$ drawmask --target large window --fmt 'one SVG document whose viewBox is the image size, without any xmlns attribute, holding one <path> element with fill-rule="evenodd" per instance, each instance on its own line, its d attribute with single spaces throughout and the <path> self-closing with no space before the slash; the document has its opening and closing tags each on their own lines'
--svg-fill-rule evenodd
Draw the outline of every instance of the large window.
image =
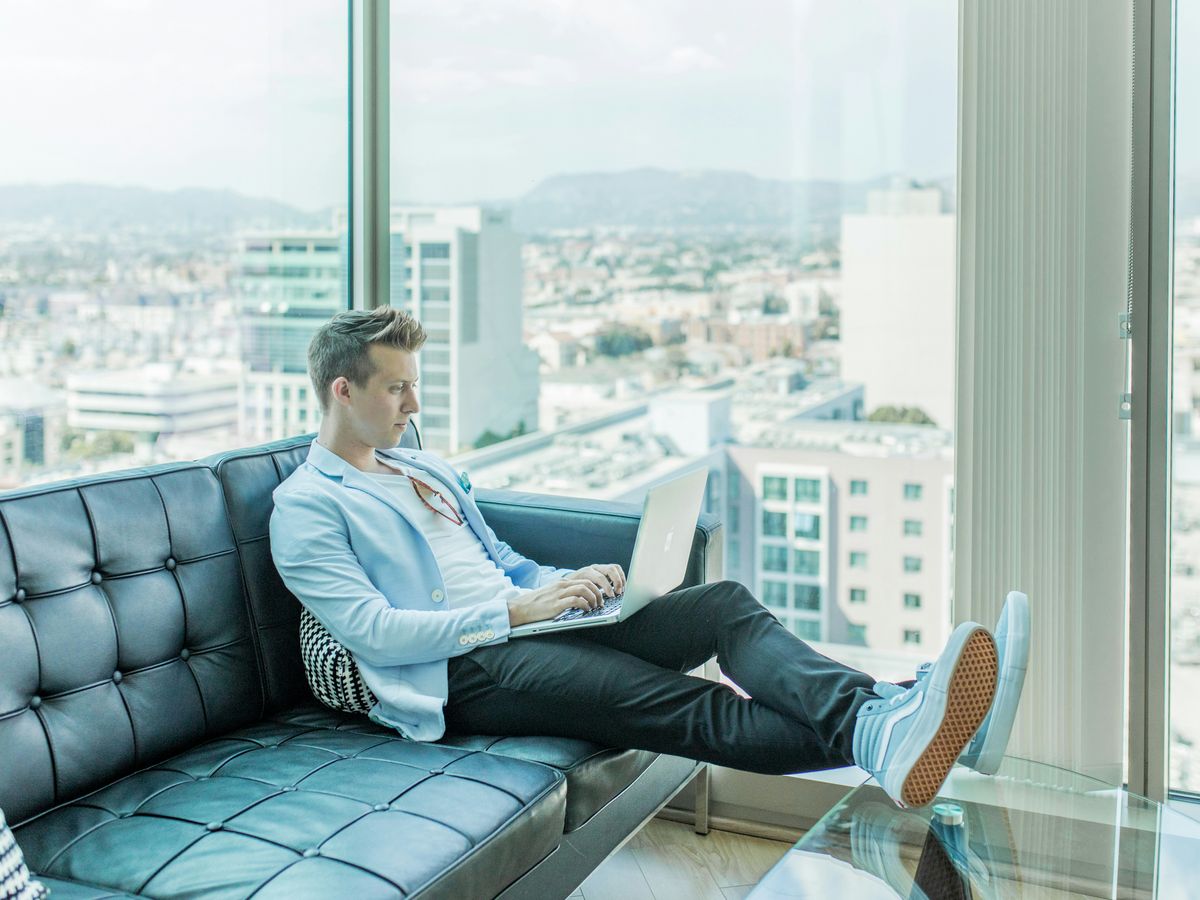
<svg viewBox="0 0 1200 900">
<path fill-rule="evenodd" d="M 180 459 L 315 430 L 320 413 L 306 373 L 307 340 L 321 323 L 346 304 L 348 153 L 348 9 L 341 2 L 215 2 L 198 4 L 94 2 L 63 10 L 42 4 L 8 3 L 0 7 L 0 80 L 5 84 L 0 166 L 0 488 Z"/>
<path fill-rule="evenodd" d="M 1200 795 L 1200 706 L 1195 699 L 1200 692 L 1200 198 L 1200 62 L 1195 51 L 1200 45 L 1200 10 L 1194 2 L 1177 4 L 1177 49 L 1175 185 L 1173 430 L 1174 436 L 1170 597 L 1171 625 L 1169 788 Z"/>
</svg>

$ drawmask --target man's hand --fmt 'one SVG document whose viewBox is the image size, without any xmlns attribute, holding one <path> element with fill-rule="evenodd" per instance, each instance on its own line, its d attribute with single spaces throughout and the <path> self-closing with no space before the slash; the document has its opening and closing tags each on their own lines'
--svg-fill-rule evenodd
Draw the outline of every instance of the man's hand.
<svg viewBox="0 0 1200 900">
<path fill-rule="evenodd" d="M 517 596 L 508 601 L 510 626 L 514 626 L 530 622 L 552 619 L 568 609 L 575 608 L 589 611 L 603 605 L 605 598 L 623 591 L 625 583 L 624 573 L 619 565 L 612 564 L 590 566 L 569 574 L 562 579 L 538 589 Z"/>
</svg>

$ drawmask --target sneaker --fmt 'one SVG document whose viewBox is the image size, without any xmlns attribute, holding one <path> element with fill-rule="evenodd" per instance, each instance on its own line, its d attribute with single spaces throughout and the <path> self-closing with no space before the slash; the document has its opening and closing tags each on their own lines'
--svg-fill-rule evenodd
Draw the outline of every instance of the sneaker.
<svg viewBox="0 0 1200 900">
<path fill-rule="evenodd" d="M 961 763 L 984 774 L 994 775 L 1001 764 L 1009 739 L 1022 692 L 1029 651 L 1030 617 L 1027 595 L 1012 590 L 1007 596 L 995 633 L 995 639 L 999 664 L 999 679 L 994 702 L 979 729 L 959 758 Z M 924 663 L 917 671 L 918 683 L 928 676 L 933 663 Z"/>
<path fill-rule="evenodd" d="M 892 800 L 902 807 L 925 806 L 935 798 L 956 759 L 974 735 L 992 705 L 996 690 L 998 664 L 995 641 L 990 633 L 979 624 L 966 622 L 956 628 L 938 660 L 914 686 L 906 689 L 892 683 L 876 682 L 875 691 L 881 699 L 867 701 L 857 714 L 853 739 L 853 756 L 856 764 L 874 776 Z"/>
</svg>

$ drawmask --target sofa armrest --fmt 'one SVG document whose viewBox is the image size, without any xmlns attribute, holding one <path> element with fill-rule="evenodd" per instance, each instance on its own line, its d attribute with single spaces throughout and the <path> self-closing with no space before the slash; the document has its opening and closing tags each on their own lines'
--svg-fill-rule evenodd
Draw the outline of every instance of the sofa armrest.
<svg viewBox="0 0 1200 900">
<path fill-rule="evenodd" d="M 476 500 L 488 523 L 502 540 L 510 544 L 517 552 L 544 565 L 575 569 L 594 563 L 619 563 L 628 572 L 642 510 L 639 504 L 566 497 L 519 491 L 478 489 Z M 719 580 L 723 577 L 723 528 L 715 514 L 701 514 L 695 530 L 685 577 L 679 588 Z"/>
</svg>

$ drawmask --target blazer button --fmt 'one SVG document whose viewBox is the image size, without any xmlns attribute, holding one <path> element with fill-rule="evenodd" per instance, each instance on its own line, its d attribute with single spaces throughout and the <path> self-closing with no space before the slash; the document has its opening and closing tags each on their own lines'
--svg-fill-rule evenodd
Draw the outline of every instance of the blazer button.
<svg viewBox="0 0 1200 900">
<path fill-rule="evenodd" d="M 436 602 L 441 602 L 444 598 L 443 592 L 439 589 L 435 589 L 431 594 L 431 599 Z"/>
<path fill-rule="evenodd" d="M 478 642 L 479 638 L 478 634 L 473 633 L 468 637 L 468 641 L 470 644 L 474 644 Z"/>
<path fill-rule="evenodd" d="M 493 630 L 489 629 L 484 634 L 484 639 L 490 640 L 494 638 L 495 634 Z"/>
<path fill-rule="evenodd" d="M 465 636 L 460 636 L 459 641 L 460 645 L 465 646 L 469 643 L 468 637 L 464 635 Z"/>
</svg>

